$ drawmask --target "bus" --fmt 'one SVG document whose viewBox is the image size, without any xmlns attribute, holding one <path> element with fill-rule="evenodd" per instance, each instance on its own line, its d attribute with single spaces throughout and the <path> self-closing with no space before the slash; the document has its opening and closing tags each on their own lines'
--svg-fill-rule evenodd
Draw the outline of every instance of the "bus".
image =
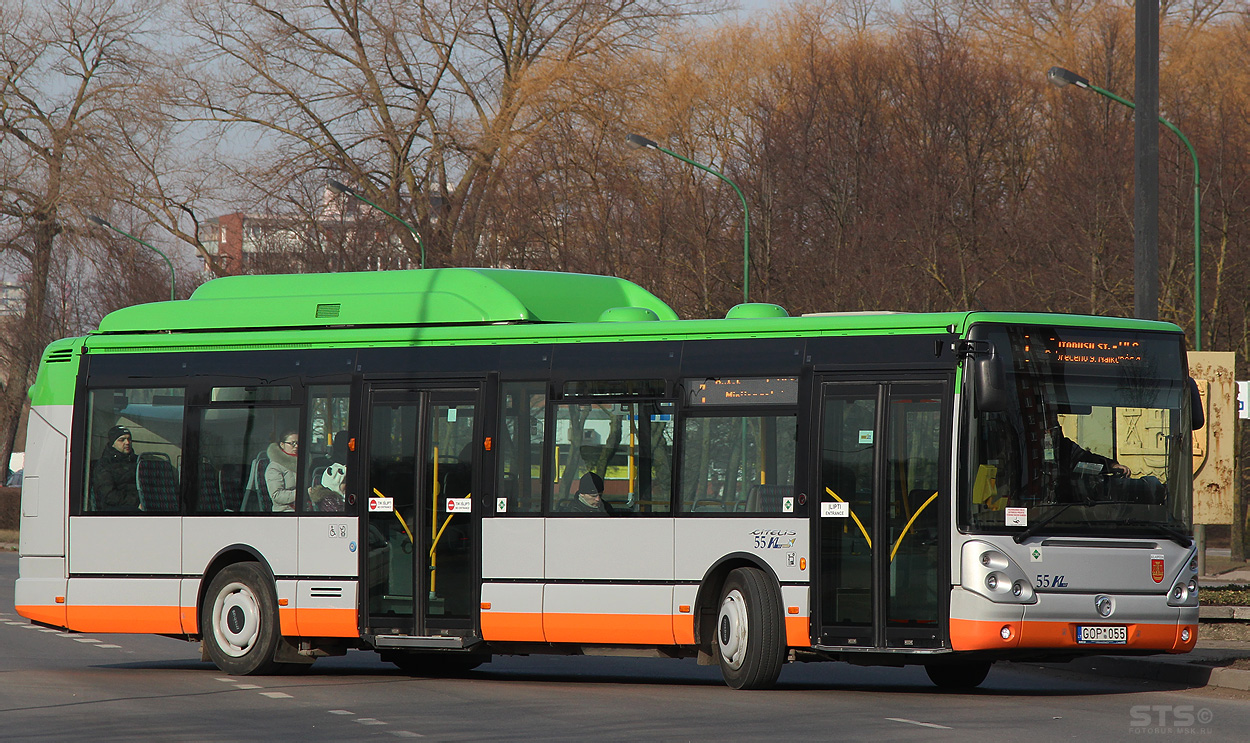
<svg viewBox="0 0 1250 743">
<path fill-rule="evenodd" d="M 1179 327 L 1165 322 L 1088 316 L 994 312 L 840 313 L 794 316 L 773 304 L 741 303 L 721 318 L 684 320 L 649 291 L 615 277 L 501 269 L 451 268 L 389 272 L 227 277 L 206 282 L 186 300 L 132 306 L 106 315 L 95 332 L 49 345 L 33 385 L 21 514 L 16 610 L 34 623 L 78 632 L 159 634 L 201 643 L 202 657 L 230 675 L 269 674 L 362 648 L 414 674 L 460 673 L 505 653 L 691 658 L 719 668 L 731 688 L 770 688 L 787 662 L 832 660 L 864 665 L 922 665 L 938 687 L 975 687 L 996 661 L 1068 659 L 1085 654 L 1184 653 L 1196 644 L 1198 604 L 1191 510 L 1191 431 L 1203 418 Z"/>
</svg>

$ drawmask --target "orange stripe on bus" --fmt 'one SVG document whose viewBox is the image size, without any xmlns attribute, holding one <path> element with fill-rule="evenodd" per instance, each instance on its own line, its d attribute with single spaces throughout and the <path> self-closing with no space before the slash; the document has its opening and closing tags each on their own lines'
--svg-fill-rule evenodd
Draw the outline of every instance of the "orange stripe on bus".
<svg viewBox="0 0 1250 743">
<path fill-rule="evenodd" d="M 69 629 L 82 632 L 162 634 L 182 634 L 181 608 L 177 606 L 92 606 L 71 604 L 66 607 L 66 617 Z"/>
<path fill-rule="evenodd" d="M 279 629 L 281 635 L 289 637 L 300 636 L 298 621 L 295 607 L 278 607 Z"/>
<path fill-rule="evenodd" d="M 1084 624 L 1102 624 L 1090 622 L 1037 621 L 989 621 L 951 618 L 950 623 L 951 647 L 956 650 L 974 650 L 1016 648 L 1100 648 L 1113 653 L 1117 647 L 1156 650 L 1179 653 L 1190 651 L 1196 642 L 1197 627 L 1193 625 L 1106 622 L 1107 626 L 1127 626 L 1127 644 L 1122 646 L 1110 645 L 1083 645 L 1076 642 L 1076 628 Z M 1010 637 L 1005 640 L 1001 637 L 1004 625 L 1010 628 Z M 1189 629 L 1189 641 L 1183 641 L 1180 636 L 1183 629 Z"/>
<path fill-rule="evenodd" d="M 677 644 L 687 645 L 691 645 L 695 644 L 695 616 L 688 614 L 678 614 L 673 616 L 673 628 L 674 638 Z"/>
<path fill-rule="evenodd" d="M 786 616 L 785 621 L 786 643 L 788 647 L 808 647 L 811 645 L 809 617 L 798 617 Z"/>
<path fill-rule="evenodd" d="M 356 609 L 316 608 L 297 608 L 298 626 L 302 636 L 309 637 L 343 637 L 354 638 L 359 636 L 358 621 Z"/>
<path fill-rule="evenodd" d="M 543 618 L 544 633 L 548 642 L 566 642 L 645 645 L 674 645 L 672 615 L 553 613 L 544 613 Z"/>
<path fill-rule="evenodd" d="M 483 611 L 480 615 L 480 621 L 483 639 L 490 641 L 520 641 L 545 642 L 543 630 L 542 617 L 541 613 Z"/>
<path fill-rule="evenodd" d="M 58 627 L 67 627 L 66 610 L 66 604 L 45 606 L 41 605 L 20 605 L 15 607 L 18 614 L 24 618 Z"/>
</svg>

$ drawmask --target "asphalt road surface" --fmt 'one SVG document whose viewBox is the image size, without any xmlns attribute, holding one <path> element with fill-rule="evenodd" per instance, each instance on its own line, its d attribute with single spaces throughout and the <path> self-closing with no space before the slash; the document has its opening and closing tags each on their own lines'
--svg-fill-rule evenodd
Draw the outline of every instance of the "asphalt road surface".
<svg viewBox="0 0 1250 743">
<path fill-rule="evenodd" d="M 1088 676 L 1021 665 L 999 664 L 975 693 L 943 693 L 932 686 L 921 668 L 861 668 L 839 663 L 793 664 L 784 668 L 776 691 L 739 693 L 722 685 L 718 669 L 677 660 L 538 656 L 497 659 L 460 679 L 411 678 L 366 651 L 320 661 L 300 675 L 248 678 L 229 677 L 200 659 L 198 644 L 145 635 L 79 635 L 31 625 L 12 611 L 17 555 L 0 552 L 0 739 L 7 741 L 59 740 L 313 741 L 354 739 L 509 740 L 959 740 L 1036 741 L 1184 737 L 1206 741 L 1246 741 L 1250 724 L 1250 694 L 1188 689 L 1149 682 Z"/>
</svg>

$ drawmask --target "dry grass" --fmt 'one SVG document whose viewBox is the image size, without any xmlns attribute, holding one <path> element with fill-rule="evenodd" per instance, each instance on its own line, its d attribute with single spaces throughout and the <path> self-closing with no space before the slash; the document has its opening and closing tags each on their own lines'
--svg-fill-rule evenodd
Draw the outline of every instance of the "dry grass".
<svg viewBox="0 0 1250 743">
<path fill-rule="evenodd" d="M 15 549 L 18 541 L 18 536 L 19 532 L 16 530 L 0 529 L 0 550 Z"/>
</svg>

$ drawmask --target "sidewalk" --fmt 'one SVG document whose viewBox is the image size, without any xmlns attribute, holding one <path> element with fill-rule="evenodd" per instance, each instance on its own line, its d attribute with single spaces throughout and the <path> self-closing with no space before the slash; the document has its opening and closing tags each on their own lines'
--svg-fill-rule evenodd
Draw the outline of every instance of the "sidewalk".
<svg viewBox="0 0 1250 743">
<path fill-rule="evenodd" d="M 1195 650 L 1186 654 L 1137 657 L 1121 656 L 1094 656 L 1075 660 L 1065 664 L 1040 664 L 1046 667 L 1073 672 L 1152 680 L 1195 687 L 1213 687 L 1250 691 L 1250 607 L 1204 606 L 1200 608 L 1200 628 Z M 1243 565 L 1214 575 L 1205 575 L 1200 578 L 1201 585 L 1207 587 L 1234 585 L 1250 585 L 1250 566 Z"/>
</svg>

